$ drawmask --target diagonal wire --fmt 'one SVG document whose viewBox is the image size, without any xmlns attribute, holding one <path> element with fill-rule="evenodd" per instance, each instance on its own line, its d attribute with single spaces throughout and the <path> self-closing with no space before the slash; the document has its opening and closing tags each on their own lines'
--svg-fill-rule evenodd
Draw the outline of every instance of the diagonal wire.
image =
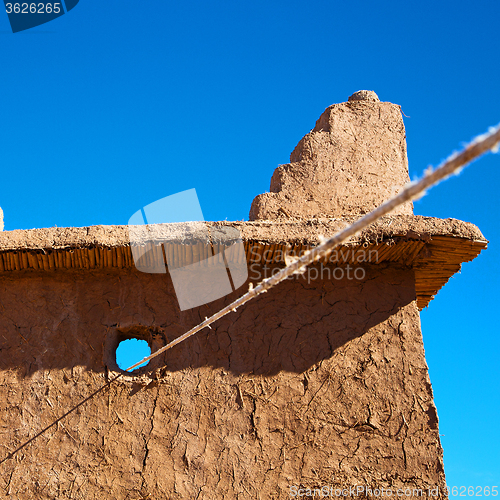
<svg viewBox="0 0 500 500">
<path fill-rule="evenodd" d="M 500 144 L 500 124 L 495 127 L 491 127 L 488 132 L 477 137 L 466 146 L 461 152 L 452 154 L 434 170 L 430 166 L 425 172 L 423 177 L 419 180 L 406 184 L 401 192 L 332 237 L 328 239 L 323 239 L 319 245 L 307 252 L 301 257 L 295 260 L 273 276 L 264 280 L 254 288 L 250 285 L 249 291 L 236 300 L 162 348 L 125 370 L 130 371 L 147 362 L 187 339 L 229 313 L 235 311 L 239 307 L 293 275 L 304 271 L 307 266 L 324 257 L 328 256 L 335 247 L 343 243 L 383 216 L 405 203 L 423 196 L 427 189 L 454 174 L 458 174 L 461 169 L 488 151 L 498 152 Z M 63 419 L 121 377 L 120 373 L 27 441 L 22 444 L 0 461 L 0 465 L 9 459 Z"/>
<path fill-rule="evenodd" d="M 459 153 L 453 154 L 434 170 L 429 167 L 419 181 L 411 182 L 405 185 L 401 192 L 332 237 L 324 240 L 318 245 L 268 279 L 264 279 L 256 288 L 250 287 L 248 292 L 184 334 L 127 369 L 129 371 L 154 358 L 200 331 L 252 299 L 261 294 L 293 275 L 302 272 L 307 266 L 320 259 L 329 255 L 333 249 L 361 231 L 374 222 L 403 204 L 424 195 L 427 189 L 453 174 L 458 174 L 462 168 L 487 151 L 498 149 L 500 141 L 500 125 L 491 128 L 487 133 L 477 137 Z"/>
<path fill-rule="evenodd" d="M 35 435 L 11 452 L 5 458 L 0 461 L 0 465 L 4 462 L 13 457 L 17 453 L 46 432 L 48 430 L 56 425 L 66 417 L 84 404 L 95 396 L 104 389 L 109 386 L 120 377 L 123 375 L 120 373 L 115 377 L 99 388 L 91 394 L 50 424 L 44 428 Z"/>
</svg>

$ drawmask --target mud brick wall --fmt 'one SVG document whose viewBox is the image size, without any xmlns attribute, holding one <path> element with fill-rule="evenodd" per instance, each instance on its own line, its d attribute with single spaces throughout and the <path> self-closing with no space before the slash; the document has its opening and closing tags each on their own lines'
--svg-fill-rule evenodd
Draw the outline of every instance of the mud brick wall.
<svg viewBox="0 0 500 500">
<path fill-rule="evenodd" d="M 426 364 L 415 297 L 415 281 L 412 269 L 393 263 L 367 267 L 365 280 L 318 280 L 308 283 L 303 277 L 287 281 L 172 350 L 151 367 L 141 369 L 142 375 L 118 381 L 0 466 L 0 497 L 19 499 L 84 498 L 88 500 L 160 498 L 290 499 L 290 487 L 359 486 L 425 489 L 445 486 L 437 416 Z M 202 307 L 180 313 L 169 276 L 144 274 L 130 268 L 49 272 L 19 271 L 15 276 L 3 275 L 0 284 L 0 459 L 102 385 L 116 373 L 113 350 L 119 340 L 130 335 L 143 336 L 156 348 L 175 338 L 236 297 L 239 292 Z"/>
</svg>

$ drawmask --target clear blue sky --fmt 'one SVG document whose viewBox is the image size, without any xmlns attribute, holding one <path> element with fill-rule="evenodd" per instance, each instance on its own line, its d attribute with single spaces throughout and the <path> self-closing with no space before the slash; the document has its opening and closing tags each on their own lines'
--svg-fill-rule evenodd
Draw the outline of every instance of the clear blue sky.
<svg viewBox="0 0 500 500">
<path fill-rule="evenodd" d="M 0 90 L 2 125 L 0 137 L 1 170 L 0 203 L 5 213 L 5 229 L 127 223 L 129 217 L 142 206 L 173 193 L 196 187 L 206 220 L 245 220 L 254 195 L 268 190 L 271 173 L 278 164 L 287 163 L 291 150 L 329 104 L 345 101 L 356 89 L 374 89 L 382 100 L 401 104 L 405 114 L 411 177 L 418 176 L 429 163 L 436 164 L 468 139 L 500 121 L 499 1 L 342 2 L 238 1 L 231 2 L 82 0 L 71 12 L 45 25 L 13 35 L 6 16 L 0 12 Z M 423 335 L 439 415 L 448 485 L 500 485 L 500 435 L 497 424 L 500 407 L 498 368 L 500 342 L 497 327 L 500 228 L 497 205 L 500 155 L 490 155 L 432 191 L 414 206 L 416 214 L 463 219 L 477 224 L 491 243 L 488 250 L 450 281 L 422 315 Z"/>
</svg>

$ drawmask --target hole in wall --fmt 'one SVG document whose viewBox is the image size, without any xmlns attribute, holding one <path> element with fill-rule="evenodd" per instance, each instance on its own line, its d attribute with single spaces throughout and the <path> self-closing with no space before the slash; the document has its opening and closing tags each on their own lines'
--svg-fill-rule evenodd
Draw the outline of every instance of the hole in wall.
<svg viewBox="0 0 500 500">
<path fill-rule="evenodd" d="M 103 362 L 106 369 L 108 378 L 112 378 L 121 372 L 122 377 L 121 381 L 133 381 L 143 377 L 151 377 L 155 371 L 164 367 L 164 356 L 162 355 L 156 357 L 150 361 L 145 365 L 138 367 L 131 372 L 125 372 L 127 368 L 142 360 L 142 359 L 166 345 L 166 337 L 164 331 L 160 328 L 152 326 L 136 325 L 109 328 L 103 346 Z M 122 349 L 124 349 L 125 356 L 122 357 Z"/>
<path fill-rule="evenodd" d="M 147 341 L 142 339 L 132 338 L 121 341 L 118 345 L 116 351 L 116 363 L 121 370 L 125 370 L 151 354 L 151 349 Z M 146 362 L 135 368 L 131 373 L 140 368 L 148 365 L 150 363 Z"/>
</svg>

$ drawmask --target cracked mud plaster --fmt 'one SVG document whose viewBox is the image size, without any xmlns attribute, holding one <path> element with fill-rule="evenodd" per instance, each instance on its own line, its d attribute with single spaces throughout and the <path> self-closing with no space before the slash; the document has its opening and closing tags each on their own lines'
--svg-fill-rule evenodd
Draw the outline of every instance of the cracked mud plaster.
<svg viewBox="0 0 500 500">
<path fill-rule="evenodd" d="M 393 265 L 366 267 L 365 281 L 289 280 L 166 353 L 161 359 L 166 367 L 156 371 L 149 384 L 135 384 L 133 380 L 115 383 L 16 455 L 0 465 L 0 498 L 29 499 L 188 499 L 288 499 L 291 485 L 315 488 L 323 485 L 422 488 L 445 487 L 437 418 L 424 355 L 412 270 Z M 240 295 L 244 288 L 225 298 L 192 310 L 179 312 L 169 275 L 149 275 L 126 269 L 46 273 L 18 273 L 15 279 L 3 276 L 0 285 L 0 459 L 107 381 L 104 346 L 114 329 L 138 326 L 160 328 L 168 342 Z"/>
</svg>

